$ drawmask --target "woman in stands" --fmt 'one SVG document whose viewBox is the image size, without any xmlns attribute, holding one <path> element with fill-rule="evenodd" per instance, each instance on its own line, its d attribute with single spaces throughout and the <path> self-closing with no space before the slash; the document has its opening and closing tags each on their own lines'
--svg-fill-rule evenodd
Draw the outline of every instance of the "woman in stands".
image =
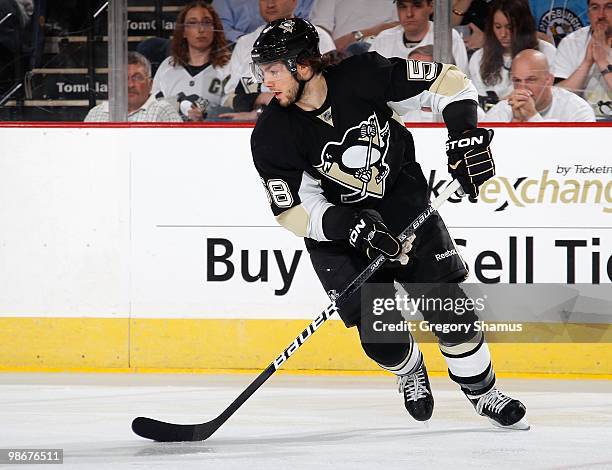
<svg viewBox="0 0 612 470">
<path fill-rule="evenodd" d="M 485 26 L 485 39 L 483 48 L 476 51 L 472 56 L 469 63 L 470 76 L 481 98 L 481 103 L 488 103 L 493 104 L 509 95 L 512 90 L 512 84 L 510 76 L 510 70 L 513 57 L 524 49 L 536 49 L 545 54 L 551 65 L 556 52 L 554 45 L 537 38 L 536 25 L 527 0 L 496 0 L 491 6 Z"/>
<path fill-rule="evenodd" d="M 181 115 L 185 120 L 200 121 L 204 119 L 222 104 L 224 84 L 229 77 L 229 64 L 230 54 L 220 18 L 214 9 L 208 2 L 199 0 L 187 4 L 177 16 L 175 29 L 171 45 L 171 55 L 162 62 L 154 77 L 153 94 L 178 103 Z"/>
</svg>

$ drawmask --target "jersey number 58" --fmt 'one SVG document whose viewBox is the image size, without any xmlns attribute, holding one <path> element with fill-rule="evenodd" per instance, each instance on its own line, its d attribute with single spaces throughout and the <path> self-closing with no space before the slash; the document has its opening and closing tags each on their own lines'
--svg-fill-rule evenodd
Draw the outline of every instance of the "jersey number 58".
<svg viewBox="0 0 612 470">
<path fill-rule="evenodd" d="M 290 208 L 293 204 L 293 199 L 288 184 L 284 181 L 280 179 L 271 179 L 266 182 L 262 179 L 269 203 L 274 202 L 275 205 L 280 208 Z"/>
</svg>

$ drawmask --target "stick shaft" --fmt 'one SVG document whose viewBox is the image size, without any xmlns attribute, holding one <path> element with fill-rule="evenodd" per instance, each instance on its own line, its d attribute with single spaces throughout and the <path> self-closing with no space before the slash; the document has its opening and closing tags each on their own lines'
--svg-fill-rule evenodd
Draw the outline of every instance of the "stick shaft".
<svg viewBox="0 0 612 470">
<path fill-rule="evenodd" d="M 316 331 L 326 321 L 338 310 L 337 305 L 342 303 L 359 289 L 384 263 L 385 257 L 380 255 L 369 264 L 360 275 L 355 278 L 332 302 L 328 307 L 315 318 L 303 332 L 299 335 L 294 340 L 229 406 L 214 420 L 219 427 L 270 377 Z M 460 188 L 459 182 L 454 179 L 440 195 L 431 202 L 423 212 L 416 217 L 398 237 L 402 242 L 422 225 L 450 196 Z"/>
</svg>

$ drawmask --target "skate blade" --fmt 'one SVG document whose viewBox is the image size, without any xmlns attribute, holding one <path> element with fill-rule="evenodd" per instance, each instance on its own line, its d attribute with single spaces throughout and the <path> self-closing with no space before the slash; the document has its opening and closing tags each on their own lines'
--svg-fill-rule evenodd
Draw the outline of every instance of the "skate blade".
<svg viewBox="0 0 612 470">
<path fill-rule="evenodd" d="M 511 425 L 506 426 L 502 425 L 494 420 L 490 418 L 488 418 L 491 423 L 497 427 L 504 429 L 521 430 L 525 431 L 530 429 L 530 425 L 524 416 L 522 419 L 515 423 Z"/>
</svg>

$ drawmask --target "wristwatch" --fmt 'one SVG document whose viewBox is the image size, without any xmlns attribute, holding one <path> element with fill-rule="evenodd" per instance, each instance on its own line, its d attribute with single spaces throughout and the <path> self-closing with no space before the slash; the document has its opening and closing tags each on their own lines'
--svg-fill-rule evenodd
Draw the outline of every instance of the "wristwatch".
<svg viewBox="0 0 612 470">
<path fill-rule="evenodd" d="M 599 72 L 603 75 L 605 75 L 612 72 L 612 64 L 608 64 L 606 68 L 603 69 Z"/>
<path fill-rule="evenodd" d="M 364 38 L 364 34 L 363 32 L 358 30 L 359 31 L 353 31 L 352 34 L 356 42 L 361 42 Z"/>
</svg>

